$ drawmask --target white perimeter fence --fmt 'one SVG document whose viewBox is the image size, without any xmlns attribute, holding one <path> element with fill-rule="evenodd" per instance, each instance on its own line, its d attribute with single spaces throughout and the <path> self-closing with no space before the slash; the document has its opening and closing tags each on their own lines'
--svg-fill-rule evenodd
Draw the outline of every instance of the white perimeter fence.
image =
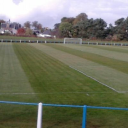
<svg viewBox="0 0 128 128">
<path fill-rule="evenodd" d="M 51 41 L 52 40 L 19 40 L 5 39 L 0 39 L 0 43 L 1 42 L 9 43 L 7 42 L 16 43 L 65 43 L 63 41 L 59 41 L 55 40 Z M 109 43 L 101 42 L 91 42 L 83 41 L 82 44 L 91 45 L 101 45 L 114 46 L 128 46 L 128 43 L 113 42 L 107 42 Z"/>
</svg>

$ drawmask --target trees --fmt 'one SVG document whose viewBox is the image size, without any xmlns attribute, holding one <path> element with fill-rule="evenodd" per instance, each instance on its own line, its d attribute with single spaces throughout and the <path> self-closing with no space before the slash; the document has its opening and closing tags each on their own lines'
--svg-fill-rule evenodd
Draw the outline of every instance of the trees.
<svg viewBox="0 0 128 128">
<path fill-rule="evenodd" d="M 105 32 L 105 28 L 107 27 L 107 23 L 102 19 L 101 18 L 99 19 L 94 20 L 94 29 L 95 37 L 98 38 L 104 39 L 106 37 Z"/>
<path fill-rule="evenodd" d="M 54 26 L 55 31 L 56 30 L 59 29 L 60 23 L 56 23 Z"/>
<path fill-rule="evenodd" d="M 30 28 L 26 28 L 25 35 L 29 35 L 27 36 L 33 35 L 33 32 Z"/>
<path fill-rule="evenodd" d="M 17 34 L 22 35 L 26 34 L 25 33 L 25 29 L 24 28 L 20 28 L 17 30 Z"/>
<path fill-rule="evenodd" d="M 30 21 L 26 21 L 24 24 L 25 30 L 25 35 L 29 36 L 32 35 L 33 35 L 33 31 L 30 29 L 31 25 L 31 22 Z"/>
<path fill-rule="evenodd" d="M 87 13 L 79 13 L 75 18 L 73 17 L 64 17 L 61 19 L 61 23 L 56 23 L 54 26 L 54 34 L 55 34 L 62 37 L 76 37 L 90 39 L 108 39 L 110 40 L 114 38 L 112 37 L 118 37 L 115 39 L 122 40 L 128 40 L 128 16 L 126 19 L 124 18 L 117 19 L 115 22 L 115 25 L 109 24 L 108 26 L 107 24 L 102 18 L 92 19 L 94 18 L 88 19 Z"/>
<path fill-rule="evenodd" d="M 43 32 L 43 29 L 42 24 L 38 23 L 38 21 L 34 21 L 33 23 L 32 21 L 32 27 L 34 27 L 34 29 L 40 32 Z"/>
<path fill-rule="evenodd" d="M 44 29 L 42 28 L 42 24 L 38 23 L 37 25 L 37 29 L 40 30 Z"/>
<path fill-rule="evenodd" d="M 24 27 L 29 28 L 31 27 L 31 22 L 30 21 L 27 21 L 24 23 Z"/>
<path fill-rule="evenodd" d="M 77 23 L 87 21 L 87 15 L 85 13 L 81 13 L 77 16 L 75 17 L 77 18 L 71 17 L 67 18 L 69 17 L 63 17 L 61 20 L 61 21 L 59 28 L 60 32 L 61 30 L 61 35 L 65 37 L 70 37 L 74 36 L 75 37 L 79 35 L 80 35 L 80 33 L 84 34 L 84 32 L 83 27 L 80 27 L 80 24 Z M 81 30 L 79 29 L 82 28 Z"/>
<path fill-rule="evenodd" d="M 38 23 L 38 21 L 34 21 L 33 23 L 32 21 L 32 27 L 34 27 L 34 29 L 38 29 L 41 30 L 42 28 L 42 24 Z"/>
<path fill-rule="evenodd" d="M 54 26 L 54 28 L 52 32 L 53 35 L 56 35 L 56 37 L 60 37 L 61 34 L 60 33 L 59 29 L 60 23 L 56 23 Z"/>
<path fill-rule="evenodd" d="M 128 42 L 128 16 L 125 20 L 125 38 Z"/>
<path fill-rule="evenodd" d="M 85 13 L 79 13 L 81 14 L 77 15 L 73 23 L 74 25 L 81 21 L 85 21 L 89 18 L 88 17 Z"/>
<path fill-rule="evenodd" d="M 73 35 L 73 36 L 83 38 L 83 37 L 87 37 L 86 32 L 87 32 L 87 28 L 86 24 L 87 26 L 87 21 L 82 21 L 78 22 L 75 26 L 74 24 L 73 30 L 74 28 Z"/>
<path fill-rule="evenodd" d="M 107 32 L 109 31 L 106 31 L 107 25 L 107 24 L 103 19 L 99 18 L 98 18 L 94 20 L 93 18 L 89 19 L 88 18 L 87 14 L 85 13 L 80 13 L 80 14 L 76 16 L 76 18 L 71 17 L 67 18 L 69 17 L 63 17 L 61 20 L 61 21 L 59 28 L 60 32 L 61 30 L 61 35 L 64 37 L 73 37 L 86 38 L 91 39 L 96 38 L 101 39 L 99 38 L 103 39 L 107 36 Z"/>
<path fill-rule="evenodd" d="M 73 23 L 75 19 L 76 18 L 71 17 L 67 18 L 69 17 L 64 17 L 61 19 L 61 23 L 59 25 L 59 31 L 60 31 L 62 36 L 67 37 L 72 37 L 72 36 L 73 32 L 72 34 L 73 30 L 72 32 L 73 27 Z"/>
<path fill-rule="evenodd" d="M 128 28 L 128 18 L 124 19 L 125 18 L 121 18 L 115 21 L 115 25 L 116 25 L 114 29 L 114 33 L 116 34 L 118 39 L 121 40 L 128 40 L 127 32 Z"/>
<path fill-rule="evenodd" d="M 34 21 L 33 23 L 32 21 L 32 26 L 36 29 L 37 29 L 38 23 L 38 21 Z"/>
<path fill-rule="evenodd" d="M 33 20 L 32 25 L 30 21 L 26 21 L 24 24 L 24 26 L 26 29 L 25 33 L 26 35 L 30 35 L 35 34 L 36 36 L 36 32 L 30 28 L 35 27 L 33 28 L 39 32 L 37 33 L 42 32 L 43 32 L 42 24 L 38 23 L 38 21 L 34 21 Z"/>
<path fill-rule="evenodd" d="M 91 18 L 92 19 L 87 19 L 84 21 L 80 21 L 75 25 L 74 26 L 75 37 L 77 35 L 78 37 L 85 38 L 105 38 L 106 34 L 105 36 L 105 29 L 107 25 L 107 23 L 102 19 L 95 19 L 95 20 Z"/>
<path fill-rule="evenodd" d="M 67 22 L 73 24 L 73 23 L 75 19 L 76 18 L 71 17 L 67 18 L 69 17 L 63 17 L 61 20 L 61 22 Z"/>
<path fill-rule="evenodd" d="M 57 30 L 59 31 L 58 34 L 60 32 L 62 37 L 77 37 L 91 39 L 112 39 L 113 35 L 115 38 L 115 34 L 117 36 L 119 40 L 128 40 L 128 16 L 126 19 L 122 18 L 119 19 L 115 21 L 115 26 L 114 26 L 111 24 L 110 23 L 107 27 L 107 23 L 104 20 L 100 18 L 94 19 L 93 18 L 89 19 L 86 13 L 79 13 L 75 18 L 73 17 L 64 17 L 61 19 L 61 23 L 55 24 L 54 29 L 55 30 L 59 29 Z"/>
<path fill-rule="evenodd" d="M 115 25 L 119 26 L 120 25 L 124 22 L 124 18 L 121 18 L 115 21 Z"/>
<path fill-rule="evenodd" d="M 64 37 L 72 37 L 71 33 L 72 25 L 71 23 L 66 22 L 62 22 L 59 27 L 59 29 Z"/>
</svg>

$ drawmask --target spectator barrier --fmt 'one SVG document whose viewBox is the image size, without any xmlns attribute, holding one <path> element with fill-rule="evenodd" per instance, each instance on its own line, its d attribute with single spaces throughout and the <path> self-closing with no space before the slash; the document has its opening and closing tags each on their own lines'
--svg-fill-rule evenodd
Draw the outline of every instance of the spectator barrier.
<svg viewBox="0 0 128 128">
<path fill-rule="evenodd" d="M 128 108 L 123 108 L 109 107 L 102 107 L 94 106 L 80 105 L 68 105 L 54 104 L 37 103 L 33 103 L 19 102 L 4 101 L 0 101 L 0 103 L 8 104 L 12 104 L 27 105 L 34 105 L 38 106 L 37 122 L 37 128 L 42 128 L 42 116 L 43 106 L 59 107 L 63 107 L 78 108 L 83 108 L 82 123 L 82 128 L 86 128 L 87 124 L 86 125 L 87 113 L 87 109 L 100 109 L 115 110 L 123 110 L 128 111 Z"/>
</svg>

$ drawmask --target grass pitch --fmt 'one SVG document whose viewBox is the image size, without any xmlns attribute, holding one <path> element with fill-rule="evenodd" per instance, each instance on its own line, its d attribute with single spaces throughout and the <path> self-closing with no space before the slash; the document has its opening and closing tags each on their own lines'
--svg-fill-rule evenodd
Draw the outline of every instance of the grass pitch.
<svg viewBox="0 0 128 128">
<path fill-rule="evenodd" d="M 124 73 L 111 67 L 106 65 L 104 65 L 94 60 L 99 59 L 99 61 L 105 61 L 105 59 L 108 59 L 113 60 L 111 59 L 114 55 L 112 54 L 117 54 L 116 58 L 118 57 L 117 63 L 116 64 L 120 63 L 119 62 L 124 66 L 125 63 L 127 65 L 128 63 L 126 62 L 120 61 L 120 59 L 122 57 L 118 56 L 118 53 L 113 52 L 110 54 L 109 55 L 109 51 L 103 50 L 105 51 L 95 48 L 90 48 L 78 45 L 60 45 L 56 44 L 52 45 L 43 45 L 29 44 L 33 46 L 34 46 L 38 49 L 42 50 L 44 52 L 66 64 L 76 70 L 81 72 L 87 76 L 93 77 L 93 78 L 102 83 L 113 90 L 120 93 L 121 92 L 126 92 L 128 91 L 128 87 L 127 85 L 128 81 L 127 77 L 128 78 L 127 72 Z M 123 60 L 125 60 L 127 61 L 127 58 L 128 54 L 124 53 L 121 54 L 123 55 L 124 54 Z M 90 51 L 93 58 L 89 57 Z M 92 54 L 93 52 L 93 55 L 95 51 L 95 58 Z M 119 69 L 121 68 L 119 67 L 118 67 Z M 111 54 L 111 58 L 110 56 Z"/>
<path fill-rule="evenodd" d="M 77 45 L 65 45 L 65 46 L 57 44 L 24 44 L 0 43 L 0 68 L 1 70 L 0 79 L 4 81 L 0 85 L 1 90 L 0 99 L 3 100 L 15 101 L 34 102 L 38 102 L 58 104 L 65 104 L 84 105 L 114 107 L 128 107 L 127 102 L 128 97 L 127 92 L 123 93 L 118 93 L 87 77 L 81 73 L 69 67 L 69 65 L 91 74 L 92 76 L 96 71 L 98 77 L 99 75 L 102 80 L 102 75 L 106 75 L 106 73 L 110 73 L 111 77 L 115 74 L 120 74 L 114 78 L 113 76 L 113 81 L 117 81 L 117 79 L 125 80 L 124 78 L 128 73 L 125 67 L 127 65 L 127 61 L 122 61 L 119 59 L 112 59 L 111 57 L 97 54 L 87 51 L 82 51 L 75 46 Z M 6 105 L 2 104 L 0 107 L 0 112 L 2 116 L 0 118 L 0 128 L 10 128 L 14 127 L 25 128 L 36 128 L 36 118 L 37 108 L 34 106 L 26 106 Z M 82 109 L 44 107 L 43 114 L 43 127 L 48 128 L 57 128 L 61 127 L 66 128 L 76 128 L 81 127 L 82 117 Z M 128 124 L 127 121 L 127 116 L 128 112 L 126 111 L 97 110 L 90 110 L 89 108 L 87 118 L 87 128 L 104 128 L 111 127 L 115 128 L 119 127 L 122 128 L 126 128 Z M 127 84 L 122 86 L 120 91 L 127 89 Z M 78 44 L 78 48 L 82 47 L 83 50 L 88 48 L 85 46 L 79 46 Z M 8 85 L 6 83 L 8 77 L 9 79 Z M 96 50 L 98 48 L 92 47 Z M 101 49 L 105 52 L 107 50 Z M 111 50 L 108 46 L 107 49 Z M 108 77 L 106 81 L 109 81 Z M 3 74 L 6 72 L 8 74 Z M 124 83 L 128 82 L 126 80 Z M 120 79 L 120 75 L 122 76 Z"/>
</svg>

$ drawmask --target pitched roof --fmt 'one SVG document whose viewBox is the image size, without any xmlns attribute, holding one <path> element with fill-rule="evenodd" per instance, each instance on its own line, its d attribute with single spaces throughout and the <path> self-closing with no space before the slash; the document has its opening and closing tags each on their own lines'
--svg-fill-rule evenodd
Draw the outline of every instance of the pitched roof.
<svg viewBox="0 0 128 128">
<path fill-rule="evenodd" d="M 51 30 L 46 30 L 42 33 L 45 34 L 51 35 Z"/>
</svg>

